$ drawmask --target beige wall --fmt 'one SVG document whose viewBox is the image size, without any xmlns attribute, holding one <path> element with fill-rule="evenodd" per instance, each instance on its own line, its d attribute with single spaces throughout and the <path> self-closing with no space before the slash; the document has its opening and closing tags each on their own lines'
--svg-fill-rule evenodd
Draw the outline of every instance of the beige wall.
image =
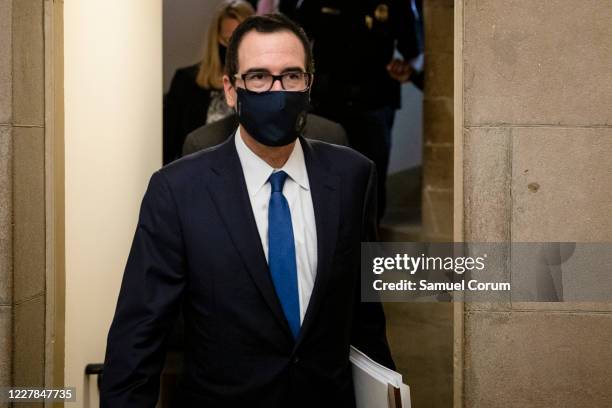
<svg viewBox="0 0 612 408">
<path fill-rule="evenodd" d="M 84 399 L 90 399 L 96 407 L 97 394 L 87 395 L 84 373 L 86 363 L 103 362 L 108 329 L 114 312 L 120 283 L 137 220 L 139 205 L 151 173 L 161 166 L 162 22 L 162 0 L 98 1 L 66 0 L 64 4 L 65 126 L 66 288 L 66 325 L 65 344 L 66 350 L 65 383 L 80 389 L 78 406 L 83 406 Z"/>
<path fill-rule="evenodd" d="M 456 24 L 462 28 L 457 42 L 459 83 L 458 111 L 462 118 L 454 137 L 460 146 L 455 157 L 462 164 L 456 184 L 464 190 L 455 202 L 455 213 L 463 220 L 458 238 L 470 241 L 577 241 L 592 242 L 612 240 L 612 128 L 612 83 L 610 76 L 612 33 L 612 2 L 599 0 L 572 1 L 565 0 L 532 1 L 463 0 L 458 8 Z M 456 322 L 461 329 L 456 331 L 456 377 L 463 380 L 456 386 L 456 407 L 612 407 L 612 346 L 612 316 L 610 305 L 598 304 L 507 303 L 466 305 Z"/>
</svg>

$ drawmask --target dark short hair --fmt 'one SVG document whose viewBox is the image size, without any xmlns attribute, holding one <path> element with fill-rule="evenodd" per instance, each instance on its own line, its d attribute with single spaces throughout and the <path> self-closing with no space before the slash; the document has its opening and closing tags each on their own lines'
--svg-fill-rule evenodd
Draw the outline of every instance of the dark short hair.
<svg viewBox="0 0 612 408">
<path fill-rule="evenodd" d="M 297 36 L 304 48 L 306 58 L 305 65 L 306 71 L 314 74 L 314 60 L 309 40 L 303 29 L 293 21 L 281 14 L 269 14 L 261 16 L 252 16 L 246 19 L 236 28 L 231 37 L 227 50 L 225 71 L 233 85 L 235 81 L 234 75 L 238 73 L 238 49 L 245 35 L 252 31 L 256 31 L 260 33 L 272 33 L 284 31 L 290 32 Z"/>
</svg>

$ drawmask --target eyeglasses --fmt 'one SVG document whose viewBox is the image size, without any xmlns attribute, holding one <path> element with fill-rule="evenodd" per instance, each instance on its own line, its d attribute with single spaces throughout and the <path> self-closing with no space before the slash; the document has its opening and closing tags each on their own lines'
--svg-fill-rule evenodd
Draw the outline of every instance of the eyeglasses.
<svg viewBox="0 0 612 408">
<path fill-rule="evenodd" d="M 253 92 L 266 92 L 271 90 L 276 80 L 280 80 L 283 90 L 295 92 L 305 91 L 311 87 L 313 74 L 299 71 L 291 71 L 278 75 L 274 75 L 267 72 L 251 72 L 244 74 L 234 74 L 235 77 L 243 80 L 246 89 Z"/>
</svg>

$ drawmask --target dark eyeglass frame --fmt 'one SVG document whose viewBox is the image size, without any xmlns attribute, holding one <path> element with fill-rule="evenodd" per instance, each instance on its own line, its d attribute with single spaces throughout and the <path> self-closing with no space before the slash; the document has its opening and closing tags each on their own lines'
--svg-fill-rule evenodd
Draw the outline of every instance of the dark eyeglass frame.
<svg viewBox="0 0 612 408">
<path fill-rule="evenodd" d="M 274 87 L 274 83 L 278 80 L 280 83 L 283 90 L 287 90 L 282 80 L 282 78 L 288 75 L 295 74 L 302 74 L 306 75 L 307 80 L 308 84 L 305 89 L 293 91 L 289 90 L 287 91 L 294 92 L 302 92 L 306 91 L 310 89 L 312 85 L 314 74 L 310 72 L 302 71 L 290 71 L 277 75 L 275 75 L 268 72 L 248 72 L 244 74 L 235 74 L 234 78 L 242 80 L 246 89 L 252 92 L 262 93 L 270 91 Z M 248 89 L 247 82 L 245 78 L 249 74 L 261 74 L 268 75 L 273 78 L 270 87 L 266 90 L 261 90 L 255 91 Z"/>
</svg>

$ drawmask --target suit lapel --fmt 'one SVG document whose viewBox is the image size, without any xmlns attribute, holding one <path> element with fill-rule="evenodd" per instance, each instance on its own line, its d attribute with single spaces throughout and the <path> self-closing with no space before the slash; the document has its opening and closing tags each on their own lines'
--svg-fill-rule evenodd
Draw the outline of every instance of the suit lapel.
<svg viewBox="0 0 612 408">
<path fill-rule="evenodd" d="M 317 237 L 317 272 L 312 293 L 295 347 L 297 348 L 304 337 L 308 332 L 320 310 L 321 305 L 330 275 L 332 271 L 331 267 L 336 244 L 338 230 L 340 203 L 339 193 L 340 185 L 340 178 L 329 170 L 328 164 L 321 161 L 313 148 L 307 140 L 301 138 L 309 181 L 315 217 Z"/>
<path fill-rule="evenodd" d="M 212 173 L 208 185 L 209 191 L 234 244 L 237 249 L 253 280 L 274 315 L 291 339 L 292 335 L 275 292 L 261 243 L 260 237 L 252 210 L 240 161 L 235 148 L 234 135 L 219 147 L 219 160 L 211 168 Z"/>
</svg>

